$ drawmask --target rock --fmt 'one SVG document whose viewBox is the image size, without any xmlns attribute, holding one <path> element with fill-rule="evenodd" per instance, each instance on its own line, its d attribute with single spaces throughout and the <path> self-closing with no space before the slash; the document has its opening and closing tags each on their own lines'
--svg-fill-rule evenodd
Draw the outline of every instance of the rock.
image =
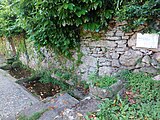
<svg viewBox="0 0 160 120">
<path fill-rule="evenodd" d="M 134 66 L 136 63 L 138 59 L 139 61 L 140 57 L 141 59 L 143 54 L 141 52 L 132 50 L 131 49 L 127 51 L 122 55 L 121 55 L 120 59 L 119 59 L 121 64 L 125 66 Z"/>
<path fill-rule="evenodd" d="M 117 53 L 120 52 L 124 52 L 128 50 L 128 47 L 124 47 L 120 48 L 116 48 L 115 50 Z"/>
<path fill-rule="evenodd" d="M 155 58 L 160 64 L 160 52 L 156 53 L 153 55 L 154 60 Z"/>
<path fill-rule="evenodd" d="M 150 64 L 151 60 L 152 59 L 148 56 L 144 56 L 142 59 L 142 63 L 143 62 L 147 64 Z"/>
<path fill-rule="evenodd" d="M 117 43 L 116 45 L 115 41 L 107 41 L 107 46 L 106 47 L 114 48 L 117 47 Z"/>
<path fill-rule="evenodd" d="M 35 104 L 29 108 L 24 110 L 20 113 L 17 115 L 22 115 L 23 117 L 23 115 L 28 117 L 33 115 L 33 114 L 37 112 L 42 112 L 40 111 L 48 109 L 47 111 L 43 113 L 41 117 L 40 116 L 39 120 L 52 120 L 63 110 L 67 108 L 69 108 L 74 105 L 78 103 L 79 101 L 76 99 L 72 97 L 68 94 L 64 94 L 64 95 L 58 97 L 54 99 L 55 98 L 51 99 L 46 103 L 40 102 L 36 104 Z"/>
<path fill-rule="evenodd" d="M 128 36 L 122 36 L 122 39 L 127 40 L 131 37 Z"/>
<path fill-rule="evenodd" d="M 131 47 L 136 46 L 136 34 L 134 34 L 128 41 L 128 46 Z"/>
<path fill-rule="evenodd" d="M 153 77 L 153 80 L 160 81 L 160 75 L 156 75 L 158 76 Z"/>
<path fill-rule="evenodd" d="M 106 59 L 108 58 L 101 57 L 103 58 L 99 58 L 98 63 L 99 61 L 99 66 L 107 66 L 111 65 L 111 62 Z"/>
<path fill-rule="evenodd" d="M 160 69 L 160 63 L 158 63 L 158 61 L 153 58 L 152 60 L 151 58 L 151 64 L 154 68 L 159 69 Z"/>
<path fill-rule="evenodd" d="M 118 81 L 109 87 L 104 88 L 100 88 L 95 86 L 94 87 L 90 87 L 90 92 L 93 96 L 97 96 L 104 99 L 105 98 L 113 98 L 116 94 L 117 96 L 118 91 L 119 93 L 120 91 L 124 86 L 124 82 L 120 80 L 118 80 Z"/>
<path fill-rule="evenodd" d="M 120 65 L 119 60 L 115 59 L 113 59 L 112 62 L 112 67 L 120 67 Z"/>
<path fill-rule="evenodd" d="M 111 54 L 111 55 L 113 59 L 118 59 L 120 55 L 118 53 L 114 52 Z"/>
<path fill-rule="evenodd" d="M 97 67 L 97 59 L 91 56 L 83 56 L 82 58 L 83 64 L 84 64 L 88 66 Z M 97 53 L 96 55 L 98 55 Z"/>
<path fill-rule="evenodd" d="M 116 34 L 115 32 L 115 36 L 124 36 L 124 32 L 120 30 L 117 30 Z"/>
<path fill-rule="evenodd" d="M 113 41 L 117 40 L 121 40 L 121 37 L 106 37 L 107 40 L 113 40 Z"/>
<path fill-rule="evenodd" d="M 106 47 L 107 45 L 107 41 L 103 40 L 98 40 L 100 41 L 93 41 L 89 43 L 89 46 L 98 47 Z"/>
<path fill-rule="evenodd" d="M 102 66 L 104 67 L 99 67 L 99 75 L 101 76 L 106 75 L 110 75 L 112 72 L 112 67 Z"/>
<path fill-rule="evenodd" d="M 85 119 L 85 117 L 88 113 L 92 113 L 97 111 L 99 109 L 98 106 L 98 105 L 102 102 L 97 99 L 93 98 L 87 98 L 81 101 L 75 106 L 73 108 L 67 109 L 64 110 L 61 115 L 57 116 L 57 119 L 54 120 L 81 120 Z"/>
<path fill-rule="evenodd" d="M 116 43 L 117 43 L 119 48 L 125 48 L 126 46 L 127 40 L 119 40 L 121 41 L 116 41 Z"/>
<path fill-rule="evenodd" d="M 155 75 L 157 74 L 158 70 L 153 67 L 144 67 L 139 70 L 142 72 L 143 72 Z"/>
<path fill-rule="evenodd" d="M 113 31 L 109 31 L 104 35 L 112 37 L 113 35 L 114 37 L 115 32 Z"/>
<path fill-rule="evenodd" d="M 76 87 L 76 89 L 72 90 L 69 94 L 73 96 L 75 98 L 79 100 L 81 100 L 85 98 L 86 97 L 86 93 L 85 95 L 80 89 L 79 91 Z"/>
<path fill-rule="evenodd" d="M 130 33 L 125 33 L 125 36 L 130 36 L 134 34 L 134 32 L 128 32 Z"/>
</svg>

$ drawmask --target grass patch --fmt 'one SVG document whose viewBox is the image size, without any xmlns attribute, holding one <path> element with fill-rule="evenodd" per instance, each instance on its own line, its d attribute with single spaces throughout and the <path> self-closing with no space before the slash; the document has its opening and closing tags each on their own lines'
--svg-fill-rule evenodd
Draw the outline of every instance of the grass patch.
<svg viewBox="0 0 160 120">
<path fill-rule="evenodd" d="M 101 88 L 105 88 L 110 86 L 116 82 L 117 82 L 117 79 L 115 77 L 107 76 L 108 75 L 104 76 L 97 76 L 93 74 L 92 76 L 91 74 L 89 78 L 91 86 L 96 86 Z"/>
<path fill-rule="evenodd" d="M 34 113 L 33 115 L 29 117 L 25 116 L 22 115 L 17 118 L 17 120 L 38 120 L 43 114 L 44 113 L 49 110 L 47 109 L 45 110 L 43 110 L 39 112 Z"/>
<path fill-rule="evenodd" d="M 121 74 L 121 78 L 122 77 L 128 81 L 128 84 L 127 89 L 125 95 L 123 99 L 118 96 L 117 97 L 116 99 L 112 100 L 108 99 L 100 105 L 100 111 L 94 114 L 95 115 L 94 118 L 96 118 L 96 120 L 159 120 L 160 118 L 160 81 L 156 81 L 152 80 L 151 76 L 147 75 L 143 73 L 137 73 L 127 72 L 127 74 Z M 93 119 L 93 117 L 92 118 L 90 114 L 88 117 L 87 115 L 87 119 Z"/>
</svg>

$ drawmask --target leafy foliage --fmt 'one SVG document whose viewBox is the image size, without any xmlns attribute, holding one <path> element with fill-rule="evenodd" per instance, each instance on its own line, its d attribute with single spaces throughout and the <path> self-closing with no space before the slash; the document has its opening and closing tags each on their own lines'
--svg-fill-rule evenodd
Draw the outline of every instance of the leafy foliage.
<svg viewBox="0 0 160 120">
<path fill-rule="evenodd" d="M 53 0 L 55 1 L 50 0 L 46 1 L 47 0 L 37 0 L 39 1 L 31 0 L 21 0 L 19 3 L 18 13 L 19 21 L 20 23 L 27 32 L 30 38 L 31 39 L 35 41 L 37 45 L 46 46 L 50 46 L 59 52 L 65 54 L 67 57 L 69 54 L 68 50 L 76 47 L 79 40 L 79 37 L 80 27 L 84 28 L 85 30 L 89 30 L 93 31 L 101 29 L 101 28 L 107 24 L 107 20 L 111 18 L 113 13 L 112 6 L 103 0 L 84 0 L 80 1 L 68 0 Z"/>
<path fill-rule="evenodd" d="M 82 30 L 98 32 L 105 27 L 107 27 L 108 23 L 116 13 L 117 19 L 121 21 L 127 20 L 129 24 L 124 28 L 127 30 L 134 29 L 141 25 L 146 23 L 150 24 L 149 28 L 151 28 L 152 32 L 159 31 L 159 26 L 155 27 L 154 21 L 159 18 L 160 4 L 159 0 L 139 0 L 141 1 L 133 0 L 81 0 L 79 1 L 73 0 L 17 0 L 0 0 L 0 35 L 7 36 L 11 36 L 23 32 L 27 33 L 27 37 L 35 42 L 36 47 L 45 46 L 50 47 L 54 49 L 57 53 L 61 53 L 69 58 L 71 57 L 70 49 L 76 48 L 79 44 L 80 38 L 80 34 Z"/>
<path fill-rule="evenodd" d="M 15 1 L 13 0 L 12 1 L 8 0 L 1 0 L 0 3 L 0 36 L 2 36 L 9 37 L 13 35 L 18 34 L 21 32 L 22 32 L 21 26 L 20 28 L 16 23 L 17 17 L 15 11 L 13 10 L 13 6 Z"/>
<path fill-rule="evenodd" d="M 96 114 L 97 120 L 119 120 L 140 119 L 153 120 L 160 119 L 160 112 L 159 114 L 160 108 L 160 92 L 159 88 L 160 84 L 160 81 L 156 81 L 152 80 L 150 76 L 146 75 L 143 73 L 131 73 L 126 74 L 122 77 L 128 79 L 128 93 L 126 91 L 126 94 L 129 94 L 125 99 L 123 99 L 118 96 L 117 97 L 115 100 L 110 100 L 108 99 L 100 105 L 100 111 Z"/>
<path fill-rule="evenodd" d="M 160 0 L 144 0 L 136 1 L 138 0 L 133 0 L 129 2 L 126 2 L 116 13 L 118 20 L 121 21 L 127 20 L 128 22 L 127 26 L 124 27 L 124 30 L 128 31 L 132 29 L 133 30 L 137 28 L 141 25 L 143 25 L 147 24 L 147 31 L 154 33 L 160 31 L 160 24 L 157 26 L 156 26 L 159 22 L 156 20 L 160 18 Z"/>
<path fill-rule="evenodd" d="M 115 83 L 116 81 L 117 83 L 117 79 L 115 77 L 107 76 L 97 76 L 93 74 L 93 76 L 92 74 L 89 78 L 90 80 L 90 84 L 94 86 L 97 86 L 101 88 L 105 88 Z"/>
</svg>

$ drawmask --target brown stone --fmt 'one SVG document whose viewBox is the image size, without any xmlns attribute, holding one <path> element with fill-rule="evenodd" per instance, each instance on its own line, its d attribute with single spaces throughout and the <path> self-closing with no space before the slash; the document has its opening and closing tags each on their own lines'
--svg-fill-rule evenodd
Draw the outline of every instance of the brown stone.
<svg viewBox="0 0 160 120">
<path fill-rule="evenodd" d="M 136 34 L 134 34 L 128 41 L 128 46 L 131 47 L 136 46 Z"/>
</svg>

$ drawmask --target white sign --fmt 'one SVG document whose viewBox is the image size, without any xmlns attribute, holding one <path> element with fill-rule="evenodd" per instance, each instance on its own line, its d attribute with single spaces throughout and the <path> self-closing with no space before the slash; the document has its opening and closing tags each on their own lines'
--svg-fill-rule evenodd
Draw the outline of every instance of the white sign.
<svg viewBox="0 0 160 120">
<path fill-rule="evenodd" d="M 158 38 L 159 40 L 159 35 L 157 34 L 145 34 L 137 33 L 137 38 L 136 47 L 151 48 L 158 48 L 158 40 L 159 42 Z"/>
</svg>

